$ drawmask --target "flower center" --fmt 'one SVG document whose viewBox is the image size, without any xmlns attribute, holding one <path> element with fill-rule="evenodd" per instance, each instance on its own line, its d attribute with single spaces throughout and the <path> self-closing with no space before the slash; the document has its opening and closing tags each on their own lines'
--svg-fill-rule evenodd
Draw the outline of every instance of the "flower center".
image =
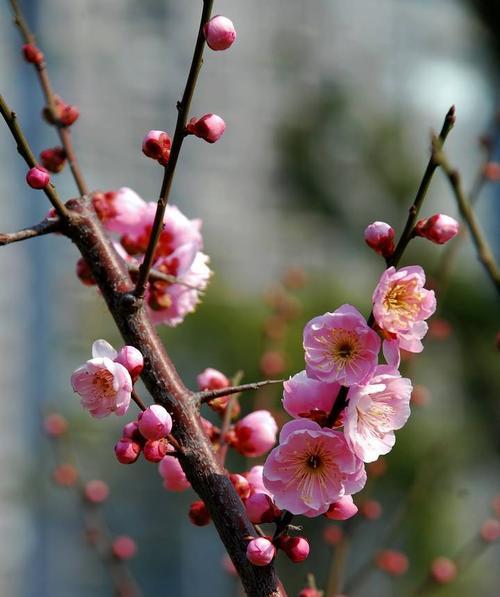
<svg viewBox="0 0 500 597">
<path fill-rule="evenodd" d="M 417 280 L 412 280 L 404 284 L 396 284 L 389 290 L 384 299 L 384 305 L 387 310 L 395 312 L 398 316 L 403 317 L 413 318 L 418 315 L 419 307 L 419 303 L 422 299 L 423 293 L 418 291 L 417 287 Z"/>
<path fill-rule="evenodd" d="M 310 468 L 314 470 L 318 468 L 321 464 L 321 460 L 320 456 L 315 454 L 311 454 L 308 459 L 307 462 L 307 466 Z"/>
<path fill-rule="evenodd" d="M 338 367 L 344 367 L 349 362 L 357 358 L 360 352 L 360 345 L 358 337 L 351 331 L 343 329 L 333 329 L 331 335 L 331 344 L 330 353 L 333 360 Z"/>
<path fill-rule="evenodd" d="M 113 397 L 116 393 L 113 387 L 113 380 L 114 378 L 112 373 L 106 369 L 101 369 L 94 374 L 92 382 L 95 388 L 95 391 L 99 393 L 103 397 L 108 398 Z"/>
</svg>

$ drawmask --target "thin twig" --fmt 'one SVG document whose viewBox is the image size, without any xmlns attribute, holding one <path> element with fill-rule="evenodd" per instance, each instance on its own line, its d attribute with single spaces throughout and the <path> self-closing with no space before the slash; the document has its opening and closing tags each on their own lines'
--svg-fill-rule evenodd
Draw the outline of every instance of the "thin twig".
<svg viewBox="0 0 500 597">
<path fill-rule="evenodd" d="M 17 144 L 17 149 L 19 153 L 23 158 L 29 167 L 32 168 L 38 164 L 30 147 L 18 123 L 15 112 L 11 110 L 5 101 L 2 95 L 0 95 L 0 111 L 12 134 Z M 53 184 L 49 183 L 43 190 L 51 203 L 60 217 L 65 219 L 68 215 L 67 209 L 59 197 Z"/>
<path fill-rule="evenodd" d="M 444 152 L 439 138 L 435 137 L 433 140 L 433 151 L 434 159 L 441 167 L 448 179 L 457 202 L 460 213 L 467 225 L 477 252 L 478 257 L 498 292 L 500 293 L 500 273 L 493 254 L 476 218 L 474 211 L 463 189 L 461 179 L 459 172 L 450 165 Z"/>
<path fill-rule="evenodd" d="M 217 398 L 241 392 L 255 390 L 268 385 L 282 383 L 287 380 L 281 379 L 277 380 L 267 380 L 222 388 L 214 390 L 208 390 L 199 392 L 193 395 L 193 399 L 201 404 L 207 403 Z"/>
<path fill-rule="evenodd" d="M 137 393 L 135 389 L 133 389 L 131 395 L 132 398 L 141 411 L 145 411 L 146 407 L 144 403 L 140 397 Z"/>
<path fill-rule="evenodd" d="M 191 65 L 182 99 L 177 105 L 178 115 L 169 160 L 164 169 L 163 180 L 152 230 L 145 256 L 140 268 L 139 275 L 134 292 L 135 296 L 139 299 L 143 299 L 151 268 L 153 263 L 157 245 L 163 228 L 163 220 L 173 180 L 175 169 L 185 135 L 185 130 L 191 102 L 201 66 L 205 40 L 203 30 L 204 24 L 209 20 L 212 8 L 213 0 L 204 0 L 196 44 Z"/>
<path fill-rule="evenodd" d="M 239 392 L 236 392 L 229 400 L 226 406 L 224 413 L 219 442 L 219 460 L 222 466 L 224 464 L 228 446 L 226 437 L 230 427 L 233 408 L 235 403 L 238 398 Z M 232 378 L 233 385 L 237 386 L 238 382 L 243 378 L 244 373 L 240 370 Z"/>
<path fill-rule="evenodd" d="M 71 139 L 71 132 L 69 127 L 63 125 L 57 118 L 55 96 L 50 81 L 45 61 L 43 61 L 39 64 L 34 64 L 45 99 L 52 119 L 56 128 L 63 147 L 78 190 L 81 196 L 89 194 L 88 188 L 85 182 L 74 151 Z M 10 0 L 11 5 L 14 13 L 14 22 L 19 30 L 26 44 L 35 44 L 36 40 L 28 25 L 17 0 Z"/>
<path fill-rule="evenodd" d="M 409 215 L 404 229 L 393 254 L 387 260 L 387 267 L 397 266 L 412 236 L 419 212 L 426 196 L 432 177 L 439 164 L 436 162 L 434 153 L 432 152 L 422 179 L 413 203 L 409 209 Z M 452 106 L 446 115 L 439 136 L 441 143 L 444 143 L 455 122 L 455 106 Z"/>
<path fill-rule="evenodd" d="M 197 291 L 200 295 L 204 295 L 204 291 L 196 286 L 187 283 L 181 280 L 175 276 L 162 272 L 153 268 L 149 273 L 149 281 L 161 281 L 166 282 L 172 284 L 177 284 L 185 287 L 191 290 Z M 133 263 L 127 263 L 127 267 L 130 273 L 136 276 L 139 272 L 139 266 Z"/>
<path fill-rule="evenodd" d="M 53 219 L 45 219 L 41 222 L 31 227 L 28 227 L 12 233 L 0 233 L 0 246 L 1 246 L 52 233 L 60 231 L 60 224 L 59 220 Z"/>
</svg>

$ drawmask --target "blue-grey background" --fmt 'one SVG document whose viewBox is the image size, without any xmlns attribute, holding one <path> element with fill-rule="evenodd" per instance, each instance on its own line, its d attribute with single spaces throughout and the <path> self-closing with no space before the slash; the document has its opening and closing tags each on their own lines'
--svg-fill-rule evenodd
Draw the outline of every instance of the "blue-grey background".
<svg viewBox="0 0 500 597">
<path fill-rule="evenodd" d="M 163 335 L 186 382 L 193 387 L 196 373 L 210 365 L 230 373 L 244 368 L 248 381 L 257 377 L 262 325 L 268 312 L 261 296 L 290 265 L 301 265 L 311 280 L 302 295 L 303 311 L 289 335 L 287 375 L 301 369 L 300 329 L 309 318 L 348 301 L 366 312 L 383 264 L 362 243 L 363 228 L 374 219 L 387 220 L 400 230 L 428 156 L 430 128 L 438 129 L 450 104 L 457 104 L 457 125 L 447 141 L 447 150 L 469 187 L 482 160 L 477 137 L 491 126 L 498 100 L 498 57 L 493 2 L 408 0 L 224 1 L 215 2 L 215 12 L 232 18 L 239 34 L 236 44 L 227 52 L 207 53 L 193 104 L 192 114 L 219 113 L 228 125 L 223 139 L 213 146 L 188 138 L 176 174 L 172 200 L 190 217 L 203 217 L 205 246 L 216 275 L 202 307 L 179 328 Z M 88 357 L 92 340 L 103 336 L 118 346 L 120 341 L 101 300 L 74 277 L 75 247 L 56 236 L 4 247 L 0 252 L 0 297 L 2 356 L 0 360 L 0 595 L 28 597 L 103 596 L 112 594 L 106 571 L 82 538 L 81 510 L 75 495 L 51 485 L 52 454 L 39 428 L 42 414 L 57 408 L 71 420 L 74 451 L 84 478 L 105 478 L 113 493 L 104 510 L 113 532 L 134 535 L 140 550 L 131 567 L 146 595 L 233 595 L 238 588 L 221 569 L 222 548 L 212 527 L 196 530 L 184 516 L 192 497 L 164 493 L 154 465 L 118 466 L 111 451 L 123 420 L 94 421 L 81 411 L 69 385 L 70 372 Z M 426 351 L 410 365 L 413 380 L 432 388 L 432 403 L 414 414 L 390 458 L 389 478 L 374 490 L 385 509 L 382 520 L 360 527 L 350 561 L 352 571 L 368 557 L 416 474 L 430 459 L 440 464 L 421 503 L 414 509 L 393 545 L 405 549 L 412 559 L 408 578 L 391 583 L 375 572 L 364 587 L 363 595 L 409 595 L 432 556 L 453 554 L 490 514 L 489 503 L 498 488 L 498 358 L 493 347 L 499 312 L 492 288 L 468 243 L 460 251 L 440 315 L 455 326 L 446 342 L 428 341 Z M 148 129 L 174 130 L 177 101 L 190 63 L 201 2 L 97 0 L 35 0 L 21 2 L 48 61 L 55 90 L 82 110 L 74 130 L 75 147 L 90 188 L 106 190 L 129 185 L 148 201 L 156 199 L 161 181 L 160 169 L 140 153 L 141 138 Z M 54 132 L 39 119 L 43 100 L 33 71 L 20 57 L 20 40 L 5 0 L 0 9 L 0 89 L 18 115 L 35 151 L 57 144 Z M 49 209 L 43 197 L 24 184 L 25 167 L 5 126 L 0 126 L 0 230 L 9 231 L 37 222 Z M 440 594 L 494 596 L 499 583 L 495 547 L 469 567 L 458 584 Z M 323 519 L 307 525 L 314 544 L 308 563 L 283 569 L 284 582 L 295 595 L 310 570 L 324 584 L 331 552 L 321 539 Z M 498 189 L 488 184 L 478 205 L 478 214 L 498 253 Z M 445 179 L 437 173 L 423 215 L 441 211 L 455 216 L 456 209 Z M 407 258 L 435 272 L 443 249 L 416 240 Z M 69 199 L 76 191 L 67 171 L 56 178 L 60 194 Z M 482 21 L 476 7 L 493 11 Z"/>
</svg>

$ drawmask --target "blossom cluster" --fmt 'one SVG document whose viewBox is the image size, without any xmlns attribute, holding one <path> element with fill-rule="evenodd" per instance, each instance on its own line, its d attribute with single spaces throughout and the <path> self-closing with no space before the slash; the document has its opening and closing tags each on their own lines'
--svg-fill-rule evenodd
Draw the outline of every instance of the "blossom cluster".
<svg viewBox="0 0 500 597">
<path fill-rule="evenodd" d="M 436 309 L 434 292 L 425 288 L 425 274 L 420 266 L 409 266 L 397 270 L 392 266 L 383 273 L 373 294 L 372 326 L 353 305 L 343 305 L 335 311 L 313 318 L 304 328 L 305 369 L 292 377 L 284 385 L 283 407 L 295 419 L 283 425 L 278 444 L 268 456 L 263 472 L 264 486 L 272 494 L 274 505 L 293 514 L 313 517 L 324 514 L 331 518 L 344 518 L 356 513 L 355 506 L 346 517 L 346 508 L 352 505 L 351 495 L 361 490 L 367 481 L 364 463 L 374 462 L 381 455 L 389 453 L 395 442 L 395 431 L 404 426 L 410 414 L 411 381 L 399 373 L 400 349 L 417 353 L 423 349 L 422 340 L 427 330 L 426 320 Z M 378 362 L 382 350 L 386 363 Z"/>
<path fill-rule="evenodd" d="M 175 206 L 167 204 L 163 227 L 154 257 L 153 269 L 164 276 L 150 280 L 145 297 L 146 304 L 153 323 L 175 326 L 182 322 L 186 315 L 194 311 L 200 300 L 200 295 L 206 287 L 211 275 L 211 271 L 208 266 L 209 258 L 202 250 L 201 220 L 197 219 L 190 220 Z M 157 207 L 155 202 L 146 202 L 129 188 L 125 187 L 116 191 L 93 193 L 92 200 L 94 208 L 105 229 L 116 235 L 115 248 L 133 270 L 137 270 L 141 263 L 148 245 Z M 80 263 L 77 269 L 79 277 L 88 284 L 89 273 L 84 264 Z"/>
</svg>

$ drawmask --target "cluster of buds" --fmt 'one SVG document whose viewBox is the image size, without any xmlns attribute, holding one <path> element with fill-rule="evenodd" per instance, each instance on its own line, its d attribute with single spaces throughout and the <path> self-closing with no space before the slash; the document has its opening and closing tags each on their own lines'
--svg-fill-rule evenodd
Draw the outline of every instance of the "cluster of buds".
<svg viewBox="0 0 500 597">
<path fill-rule="evenodd" d="M 58 96 L 54 96 L 54 103 L 53 110 L 48 106 L 44 107 L 42 114 L 46 121 L 50 124 L 58 126 L 68 127 L 75 123 L 79 117 L 80 113 L 77 107 L 67 103 Z"/>
<path fill-rule="evenodd" d="M 265 566 L 271 563 L 275 557 L 278 549 L 281 549 L 293 563 L 300 563 L 307 559 L 310 550 L 308 541 L 304 537 L 284 535 L 280 535 L 276 540 L 269 537 L 260 537 L 252 538 L 248 543 L 246 552 L 247 558 L 251 563 L 257 566 Z"/>
<path fill-rule="evenodd" d="M 136 461 L 142 452 L 145 459 L 151 462 L 156 463 L 160 462 L 172 449 L 166 437 L 170 434 L 172 427 L 172 420 L 170 414 L 160 405 L 155 404 L 140 413 L 136 421 L 133 421 L 124 426 L 121 438 L 115 446 L 115 454 L 118 461 L 123 464 L 130 464 Z"/>
</svg>

